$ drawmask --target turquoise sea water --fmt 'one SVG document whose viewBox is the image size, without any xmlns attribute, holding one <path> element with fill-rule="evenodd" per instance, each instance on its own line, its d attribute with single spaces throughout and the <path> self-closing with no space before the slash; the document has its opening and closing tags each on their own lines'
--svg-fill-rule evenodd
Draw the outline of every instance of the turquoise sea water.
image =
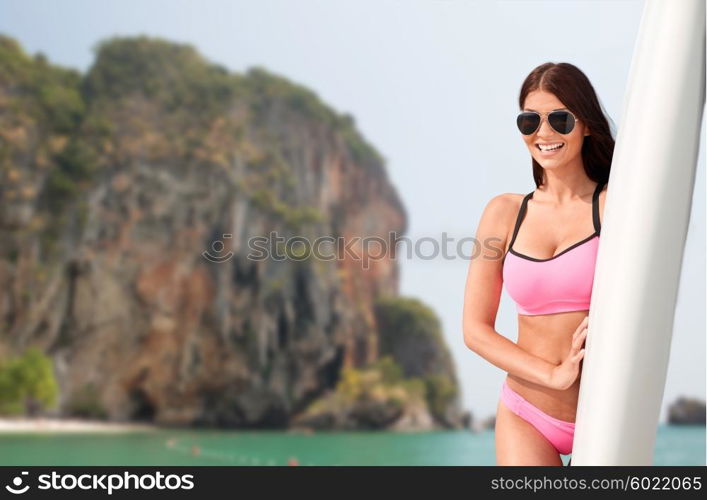
<svg viewBox="0 0 707 500">
<path fill-rule="evenodd" d="M 103 434 L 0 434 L 0 465 L 285 465 L 292 457 L 301 465 L 495 465 L 493 431 L 474 433 L 467 431 L 445 431 L 421 433 L 359 432 L 322 432 L 309 435 L 274 431 L 255 431 L 251 432 L 161 430 L 149 433 Z M 705 428 L 697 426 L 685 427 L 660 426 L 657 434 L 654 465 L 705 465 Z M 566 464 L 569 457 L 563 457 Z"/>
</svg>

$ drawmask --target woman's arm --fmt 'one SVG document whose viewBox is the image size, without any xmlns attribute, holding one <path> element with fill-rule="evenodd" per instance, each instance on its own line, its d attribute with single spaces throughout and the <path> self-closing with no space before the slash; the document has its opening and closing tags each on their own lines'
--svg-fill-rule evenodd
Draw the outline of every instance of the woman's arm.
<svg viewBox="0 0 707 500">
<path fill-rule="evenodd" d="M 495 331 L 495 323 L 503 284 L 502 271 L 502 260 L 508 235 L 506 230 L 514 224 L 518 208 L 517 203 L 508 194 L 501 194 L 491 199 L 483 212 L 476 234 L 476 242 L 481 251 L 477 256 L 475 251 L 469 266 L 465 290 L 463 317 L 463 332 L 465 345 L 494 365 L 511 374 L 540 385 L 549 386 L 555 365 L 529 353 L 507 338 Z"/>
</svg>

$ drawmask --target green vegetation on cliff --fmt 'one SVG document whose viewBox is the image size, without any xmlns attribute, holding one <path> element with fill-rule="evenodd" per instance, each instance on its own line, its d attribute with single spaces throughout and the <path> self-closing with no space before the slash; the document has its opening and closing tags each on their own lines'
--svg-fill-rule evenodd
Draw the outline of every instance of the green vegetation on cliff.
<svg viewBox="0 0 707 500">
<path fill-rule="evenodd" d="M 223 66 L 211 63 L 199 54 L 192 45 L 175 43 L 153 37 L 139 36 L 135 37 L 116 37 L 102 41 L 94 47 L 97 54 L 96 61 L 82 83 L 82 92 L 87 100 L 117 102 L 138 95 L 168 112 L 174 112 L 183 118 L 198 119 L 224 113 L 227 109 L 225 105 L 239 94 L 241 77 L 229 73 Z"/>
<path fill-rule="evenodd" d="M 82 77 L 77 71 L 49 64 L 43 54 L 39 53 L 32 58 L 26 54 L 14 39 L 0 34 L 0 88 L 5 88 L 7 101 L 3 103 L 12 114 L 16 126 L 29 119 L 40 125 L 46 133 L 72 133 L 84 114 L 84 102 L 80 94 L 78 87 Z"/>
<path fill-rule="evenodd" d="M 11 415 L 36 414 L 40 409 L 53 407 L 56 403 L 58 392 L 58 387 L 54 377 L 52 361 L 36 348 L 28 348 L 21 357 L 4 360 L 0 360 L 0 414 Z"/>
<path fill-rule="evenodd" d="M 306 410 L 296 417 L 294 425 L 303 425 L 326 429 L 383 429 L 391 425 L 413 406 L 425 406 L 425 386 L 423 381 L 417 378 L 405 379 L 400 368 L 391 357 L 384 357 L 369 365 L 359 368 L 344 368 L 335 390 L 329 392 L 309 405 Z"/>
<path fill-rule="evenodd" d="M 378 326 L 379 356 L 390 356 L 400 367 L 405 377 L 420 379 L 424 384 L 426 401 L 434 417 L 442 420 L 445 412 L 458 396 L 458 388 L 452 359 L 442 335 L 440 322 L 433 310 L 418 299 L 410 297 L 382 297 L 376 302 L 375 313 Z"/>
<path fill-rule="evenodd" d="M 378 151 L 369 143 L 365 140 L 357 130 L 354 117 L 347 113 L 340 114 L 323 103 L 316 93 L 281 76 L 276 75 L 257 65 L 249 70 L 243 83 L 248 90 L 248 95 L 252 97 L 252 108 L 258 115 L 265 115 L 272 103 L 282 102 L 289 108 L 312 122 L 325 125 L 340 135 L 343 139 L 354 159 L 358 163 L 364 165 L 371 163 L 381 164 L 385 161 Z"/>
<path fill-rule="evenodd" d="M 432 417 L 441 425 L 449 425 L 449 416 L 458 397 L 458 389 L 453 372 L 422 373 L 417 376 L 406 376 L 400 364 L 389 354 L 385 354 L 375 362 L 360 368 L 343 368 L 339 382 L 334 389 L 315 401 L 295 419 L 294 425 L 302 424 L 320 428 L 384 428 L 392 424 L 413 406 L 424 406 Z M 378 306 L 384 309 L 391 308 L 392 315 L 400 314 L 402 309 L 409 314 L 402 314 L 400 322 L 423 336 L 416 339 L 421 349 L 417 356 L 424 363 L 425 345 L 420 341 L 431 334 L 425 327 L 425 321 L 430 319 L 429 310 L 414 299 L 395 299 L 386 299 Z M 437 346 L 446 354 L 446 346 Z M 446 370 L 454 370 L 447 365 Z"/>
</svg>

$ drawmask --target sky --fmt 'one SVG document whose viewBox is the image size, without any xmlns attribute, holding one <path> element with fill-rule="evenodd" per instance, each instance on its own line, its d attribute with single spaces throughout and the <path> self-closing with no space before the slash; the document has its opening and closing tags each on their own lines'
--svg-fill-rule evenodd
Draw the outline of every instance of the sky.
<svg viewBox="0 0 707 500">
<path fill-rule="evenodd" d="M 259 0 L 243 1 L 127 0 L 98 2 L 85 0 L 0 0 L 0 31 L 17 39 L 28 53 L 43 52 L 53 63 L 86 71 L 94 59 L 93 45 L 111 36 L 148 35 L 191 44 L 208 59 L 239 73 L 256 64 L 310 88 L 335 110 L 353 115 L 359 130 L 385 158 L 388 172 L 406 207 L 409 219 L 408 239 L 472 238 L 486 202 L 504 192 L 527 193 L 535 189 L 529 155 L 515 124 L 519 86 L 533 68 L 546 61 L 574 63 L 589 77 L 610 119 L 619 127 L 629 70 L 644 0 Z M 401 259 L 401 295 L 417 297 L 437 311 L 462 385 L 463 404 L 479 420 L 494 415 L 505 372 L 465 348 L 461 326 L 464 289 L 469 260 L 461 258 Z M 677 304 L 669 366 L 660 420 L 665 421 L 667 405 L 681 395 L 705 399 L 705 128 L 703 123 L 695 190 Z M 495 329 L 512 340 L 517 340 L 517 319 L 513 303 L 504 288 Z"/>
</svg>

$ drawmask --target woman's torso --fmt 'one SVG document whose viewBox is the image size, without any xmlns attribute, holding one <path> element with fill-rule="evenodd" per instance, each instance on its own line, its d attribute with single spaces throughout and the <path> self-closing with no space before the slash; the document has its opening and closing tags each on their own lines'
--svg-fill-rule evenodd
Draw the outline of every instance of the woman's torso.
<svg viewBox="0 0 707 500">
<path fill-rule="evenodd" d="M 554 364 L 560 364 L 564 357 L 571 347 L 571 339 L 574 331 L 588 311 L 574 311 L 548 315 L 528 316 L 518 315 L 518 337 L 517 344 L 527 352 Z M 575 419 L 581 374 L 581 363 L 580 374 L 575 382 L 567 390 L 556 390 L 541 386 L 510 374 L 507 377 L 509 387 L 522 396 L 531 403 L 546 413 L 556 418 L 574 423 Z"/>
<path fill-rule="evenodd" d="M 546 279 L 537 285 L 510 283 L 517 298 L 528 302 L 518 304 L 519 312 L 523 304 L 528 307 L 528 314 L 518 313 L 518 345 L 527 352 L 556 365 L 560 364 L 570 350 L 573 333 L 587 314 L 600 227 L 600 191 L 605 186 L 597 184 L 595 189 L 580 202 L 574 202 L 566 207 L 553 207 L 547 202 L 537 201 L 537 194 L 516 195 L 518 202 L 514 227 L 509 228 L 504 260 L 504 275 L 508 272 L 506 260 L 511 254 L 513 272 L 524 275 L 523 279 Z M 507 379 L 509 386 L 532 404 L 555 418 L 575 422 L 580 376 L 567 390 L 554 390 L 508 374 Z M 522 286 L 530 287 L 526 291 L 539 291 L 535 298 L 523 293 Z M 543 300 L 558 299 L 554 308 Z M 551 297 L 556 288 L 560 296 Z M 574 292 L 573 296 L 567 296 L 567 292 Z M 565 289 L 565 296 L 559 291 Z M 523 198 L 527 198 L 523 208 Z M 535 308 L 530 315 L 531 306 Z"/>
</svg>

